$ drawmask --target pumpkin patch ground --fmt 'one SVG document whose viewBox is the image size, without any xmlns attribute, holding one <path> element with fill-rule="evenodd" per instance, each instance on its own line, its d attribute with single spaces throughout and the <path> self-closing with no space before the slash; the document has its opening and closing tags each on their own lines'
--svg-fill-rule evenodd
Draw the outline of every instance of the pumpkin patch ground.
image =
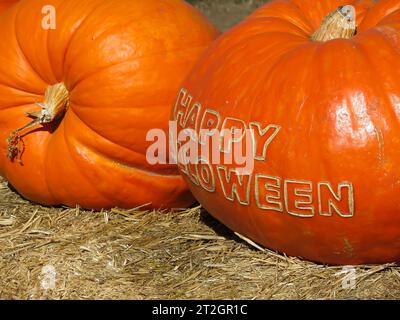
<svg viewBox="0 0 400 320">
<path fill-rule="evenodd" d="M 323 299 L 400 299 L 400 268 L 392 264 L 349 267 L 329 267 L 286 256 L 260 247 L 223 226 L 200 207 L 179 211 L 167 212 L 145 211 L 141 208 L 95 212 L 63 207 L 51 208 L 33 204 L 19 196 L 4 180 L 0 180 L 0 299 Z M 265 1 L 259 0 L 195 0 L 188 1 L 202 9 L 223 31 L 237 23 Z"/>
</svg>

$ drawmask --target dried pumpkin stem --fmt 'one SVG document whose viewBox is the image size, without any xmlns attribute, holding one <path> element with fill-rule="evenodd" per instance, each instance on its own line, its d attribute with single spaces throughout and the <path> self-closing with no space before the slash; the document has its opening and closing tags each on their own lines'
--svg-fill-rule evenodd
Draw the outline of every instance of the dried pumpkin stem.
<svg viewBox="0 0 400 320">
<path fill-rule="evenodd" d="M 7 140 L 8 144 L 8 158 L 13 160 L 19 157 L 22 152 L 20 145 L 22 141 L 21 134 L 25 131 L 38 125 L 49 124 L 59 119 L 65 112 L 69 103 L 69 93 L 63 82 L 47 87 L 45 94 L 44 101 L 43 103 L 36 103 L 42 110 L 28 113 L 26 115 L 33 119 L 31 122 L 20 128 L 12 132 L 10 136 Z"/>
<path fill-rule="evenodd" d="M 310 38 L 314 41 L 324 42 L 336 39 L 349 39 L 353 37 L 356 33 L 356 12 L 354 7 L 350 5 L 340 7 L 326 17 L 319 28 Z"/>
</svg>

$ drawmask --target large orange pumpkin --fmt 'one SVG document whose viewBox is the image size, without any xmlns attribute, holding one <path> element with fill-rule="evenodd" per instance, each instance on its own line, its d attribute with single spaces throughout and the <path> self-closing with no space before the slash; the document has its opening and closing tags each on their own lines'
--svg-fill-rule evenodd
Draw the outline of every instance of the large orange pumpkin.
<svg viewBox="0 0 400 320">
<path fill-rule="evenodd" d="M 177 90 L 199 56 L 217 35 L 216 29 L 196 10 L 182 0 L 23 0 L 6 12 L 0 19 L 0 145 L 0 173 L 26 198 L 45 205 L 61 204 L 96 209 L 114 207 L 129 208 L 145 204 L 154 208 L 188 206 L 194 201 L 175 165 L 151 166 L 146 159 L 146 149 L 152 142 L 146 142 L 147 131 L 154 128 L 166 129 Z"/>
<path fill-rule="evenodd" d="M 235 231 L 260 244 L 287 254 L 329 264 L 351 264 L 392 262 L 400 260 L 400 6 L 399 0 L 361 1 L 347 3 L 342 0 L 277 0 L 269 3 L 257 11 L 241 24 L 218 39 L 201 59 L 185 82 L 179 95 L 174 113 L 180 128 L 213 129 L 251 128 L 254 151 L 250 154 L 256 159 L 252 173 L 240 172 L 237 165 L 200 162 L 181 166 L 182 172 L 190 184 L 193 194 L 211 214 Z"/>
</svg>

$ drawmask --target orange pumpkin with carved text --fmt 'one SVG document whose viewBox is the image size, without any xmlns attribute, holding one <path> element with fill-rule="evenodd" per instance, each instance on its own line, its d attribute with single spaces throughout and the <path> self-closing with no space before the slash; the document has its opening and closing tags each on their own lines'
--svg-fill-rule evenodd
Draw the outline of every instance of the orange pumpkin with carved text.
<svg viewBox="0 0 400 320">
<path fill-rule="evenodd" d="M 64 205 L 95 209 L 116 207 L 129 208 L 145 205 L 154 208 L 185 207 L 195 202 L 174 164 L 151 165 L 146 158 L 147 148 L 153 143 L 146 140 L 147 131 L 157 128 L 166 131 L 171 109 L 176 93 L 184 78 L 202 53 L 219 33 L 200 12 L 182 0 L 21 0 L 0 17 L 0 146 L 0 174 L 8 180 L 17 191 L 29 200 L 46 205 Z"/>
<path fill-rule="evenodd" d="M 351 264 L 395 262 L 400 260 L 400 12 L 400 2 L 393 0 L 348 2 L 335 0 L 316 1 L 306 0 L 275 0 L 259 9 L 246 20 L 219 38 L 200 60 L 185 82 L 178 97 L 174 113 L 180 129 L 194 128 L 199 134 L 200 129 L 251 129 L 253 145 L 248 157 L 254 159 L 253 171 L 241 172 L 239 165 L 202 161 L 179 166 L 196 198 L 213 216 L 238 233 L 268 248 L 313 261 L 330 264 Z"/>
</svg>

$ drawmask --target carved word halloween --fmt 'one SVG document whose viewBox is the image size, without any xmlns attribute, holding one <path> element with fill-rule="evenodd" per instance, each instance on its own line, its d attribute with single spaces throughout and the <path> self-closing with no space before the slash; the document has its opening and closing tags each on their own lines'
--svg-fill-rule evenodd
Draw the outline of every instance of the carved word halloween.
<svg viewBox="0 0 400 320">
<path fill-rule="evenodd" d="M 244 175 L 223 165 L 212 166 L 206 163 L 200 163 L 202 164 L 181 166 L 181 172 L 186 175 L 192 184 L 208 192 L 213 193 L 217 191 L 217 185 L 221 189 L 225 199 L 233 203 L 238 203 L 248 207 L 253 201 L 259 209 L 271 212 L 285 212 L 291 215 L 299 217 L 308 218 L 313 217 L 317 214 L 329 217 L 335 214 L 344 218 L 354 217 L 354 193 L 352 184 L 346 182 L 338 184 L 336 188 L 330 182 L 321 182 L 315 183 L 305 180 L 285 179 L 261 173 L 255 174 Z"/>
<path fill-rule="evenodd" d="M 170 134 L 169 149 L 171 159 L 177 154 L 177 163 L 181 171 L 190 180 L 192 184 L 210 193 L 214 193 L 218 190 L 223 193 L 226 200 L 246 206 L 254 202 L 259 209 L 271 212 L 284 212 L 297 217 L 331 216 L 335 214 L 341 217 L 346 218 L 354 216 L 354 192 L 352 182 L 342 182 L 336 185 L 329 182 L 317 182 L 295 179 L 287 179 L 270 175 L 263 172 L 254 173 L 254 161 L 267 162 L 270 147 L 281 130 L 281 126 L 274 124 L 265 125 L 254 121 L 247 124 L 242 120 L 231 117 L 222 117 L 220 113 L 210 108 L 203 109 L 201 102 L 196 102 L 186 89 L 181 89 L 174 110 L 175 122 L 170 124 Z M 166 153 L 159 145 L 154 149 L 149 148 L 148 161 Z M 239 161 L 236 149 L 244 150 L 242 144 L 246 144 L 245 161 Z M 188 143 L 182 145 L 181 133 L 186 131 L 186 136 L 190 138 L 191 146 L 187 148 Z M 223 161 L 217 156 L 218 162 L 214 158 L 214 151 L 225 156 Z M 234 155 L 233 162 L 226 162 L 226 155 Z M 201 155 L 194 150 L 199 146 L 203 146 Z M 215 138 L 214 143 L 210 147 L 208 138 Z M 212 149 L 213 156 L 211 159 L 206 151 Z M 171 128 L 174 133 L 175 138 L 171 140 Z M 239 166 L 234 166 L 246 163 L 245 169 Z M 177 134 L 177 127 L 184 128 Z M 155 137 L 150 134 L 150 139 Z M 163 139 L 158 137 L 159 142 Z"/>
</svg>

